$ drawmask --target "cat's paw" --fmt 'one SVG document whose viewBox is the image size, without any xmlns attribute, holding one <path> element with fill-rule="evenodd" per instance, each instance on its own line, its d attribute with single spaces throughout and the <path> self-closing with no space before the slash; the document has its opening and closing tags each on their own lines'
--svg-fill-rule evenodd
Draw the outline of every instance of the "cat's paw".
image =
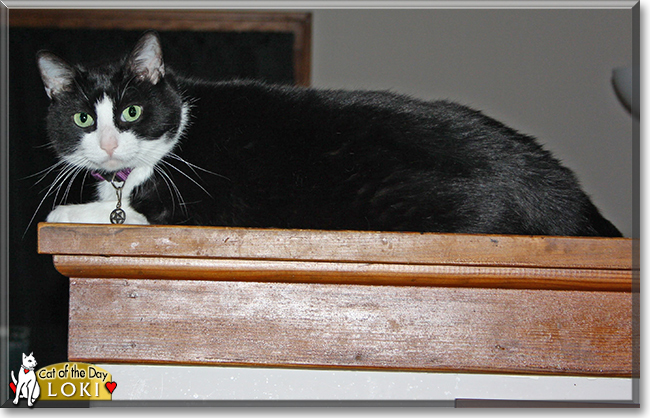
<svg viewBox="0 0 650 418">
<path fill-rule="evenodd" d="M 126 216 L 125 224 L 138 225 L 149 225 L 149 223 L 145 216 L 141 214 L 130 208 L 126 208 L 125 210 Z"/>
<path fill-rule="evenodd" d="M 46 222 L 57 223 L 71 223 L 78 222 L 74 219 L 76 211 L 73 208 L 74 205 L 60 205 L 50 212 L 46 218 Z"/>
<path fill-rule="evenodd" d="M 92 203 L 72 205 L 63 205 L 56 207 L 47 217 L 45 221 L 55 223 L 80 223 L 103 224 L 110 224 L 110 214 L 115 208 L 115 202 L 92 202 Z M 144 225 L 149 224 L 145 216 L 128 207 L 123 207 L 126 214 L 125 224 Z"/>
</svg>

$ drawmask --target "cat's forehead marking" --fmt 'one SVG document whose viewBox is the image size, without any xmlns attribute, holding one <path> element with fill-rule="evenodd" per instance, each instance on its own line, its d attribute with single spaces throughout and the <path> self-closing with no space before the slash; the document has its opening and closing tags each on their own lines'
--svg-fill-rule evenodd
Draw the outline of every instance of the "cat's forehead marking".
<svg viewBox="0 0 650 418">
<path fill-rule="evenodd" d="M 105 93 L 95 105 L 95 110 L 97 117 L 97 125 L 98 129 L 105 127 L 109 127 L 114 126 L 113 116 L 114 114 L 114 104 L 112 99 Z"/>
</svg>

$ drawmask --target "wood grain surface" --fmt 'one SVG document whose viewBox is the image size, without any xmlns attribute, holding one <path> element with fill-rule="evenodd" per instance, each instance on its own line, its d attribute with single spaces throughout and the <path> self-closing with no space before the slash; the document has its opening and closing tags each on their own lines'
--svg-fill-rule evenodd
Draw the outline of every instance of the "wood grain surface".
<svg viewBox="0 0 650 418">
<path fill-rule="evenodd" d="M 144 278 L 178 280 L 216 280 L 265 281 L 270 282 L 387 285 L 398 286 L 433 286 L 565 290 L 616 291 L 630 291 L 632 287 L 632 276 L 630 271 L 621 270 L 540 268 L 444 265 L 299 261 L 232 259 L 208 259 L 161 257 L 141 257 L 75 256 L 57 255 L 53 258 L 57 270 L 68 277 L 109 278 Z"/>
<path fill-rule="evenodd" d="M 56 268 L 70 278 L 69 358 L 78 361 L 303 367 L 574 375 L 629 377 L 639 375 L 639 295 L 638 240 L 590 238 L 295 230 L 202 227 L 39 224 L 39 252 L 53 255 Z"/>
<path fill-rule="evenodd" d="M 266 260 L 321 261 L 379 263 L 564 268 L 614 269 L 631 270 L 633 261 L 632 252 L 633 240 L 624 238 L 598 238 L 498 235 L 447 234 L 392 232 L 338 231 L 168 226 L 91 225 L 87 224 L 54 224 L 40 223 L 39 228 L 39 252 L 51 254 L 120 256 L 159 256 L 201 258 L 224 258 Z"/>
<path fill-rule="evenodd" d="M 300 283 L 290 284 L 235 282 L 99 279 L 71 279 L 69 358 L 74 361 L 107 362 L 209 364 L 316 367 L 500 373 L 566 374 L 629 377 L 632 372 L 630 293 L 373 286 L 344 286 Z"/>
</svg>

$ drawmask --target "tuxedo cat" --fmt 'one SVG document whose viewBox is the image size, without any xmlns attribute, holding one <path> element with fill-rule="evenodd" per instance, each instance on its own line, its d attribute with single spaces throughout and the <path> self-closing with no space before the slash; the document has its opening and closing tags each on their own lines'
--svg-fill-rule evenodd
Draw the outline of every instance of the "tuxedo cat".
<svg viewBox="0 0 650 418">
<path fill-rule="evenodd" d="M 448 101 L 423 101 L 387 92 L 322 90 L 267 84 L 255 81 L 212 82 L 182 77 L 164 64 L 160 39 L 155 32 L 146 32 L 122 61 L 92 66 L 71 65 L 49 52 L 38 52 L 37 60 L 47 95 L 52 99 L 46 121 L 49 139 L 60 159 L 60 172 L 50 189 L 54 192 L 79 173 L 88 171 L 98 178 L 96 202 L 58 206 L 46 217 L 49 222 L 110 223 L 167 224 L 292 228 L 601 236 L 621 236 L 620 232 L 602 216 L 580 187 L 574 175 L 532 139 L 474 110 Z"/>
</svg>

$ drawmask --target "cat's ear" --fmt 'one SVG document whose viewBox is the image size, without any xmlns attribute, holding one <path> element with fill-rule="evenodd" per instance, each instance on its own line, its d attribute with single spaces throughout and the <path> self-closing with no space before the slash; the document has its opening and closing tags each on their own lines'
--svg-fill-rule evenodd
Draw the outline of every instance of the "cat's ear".
<svg viewBox="0 0 650 418">
<path fill-rule="evenodd" d="M 156 32 L 150 30 L 142 36 L 128 57 L 126 63 L 127 67 L 132 73 L 141 78 L 149 81 L 153 84 L 156 84 L 164 77 L 165 71 L 160 40 Z"/>
<path fill-rule="evenodd" d="M 51 99 L 60 92 L 68 90 L 72 86 L 76 73 L 73 67 L 57 56 L 47 51 L 39 51 L 37 54 L 37 62 L 47 95 Z"/>
</svg>

